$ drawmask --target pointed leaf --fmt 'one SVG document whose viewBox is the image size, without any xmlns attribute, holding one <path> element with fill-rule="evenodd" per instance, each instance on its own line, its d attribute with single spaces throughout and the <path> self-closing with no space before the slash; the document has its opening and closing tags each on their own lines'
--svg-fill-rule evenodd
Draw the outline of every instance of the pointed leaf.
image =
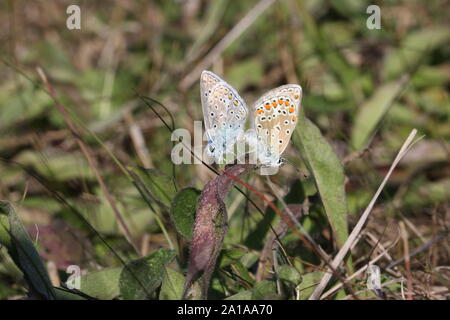
<svg viewBox="0 0 450 320">
<path fill-rule="evenodd" d="M 309 119 L 302 117 L 294 133 L 293 138 L 294 143 L 300 151 L 302 157 L 311 172 L 320 195 L 329 222 L 336 236 L 337 242 L 339 246 L 343 245 L 348 236 L 347 221 L 347 208 L 343 168 L 333 149 L 322 135 L 318 127 L 313 124 Z"/>
<path fill-rule="evenodd" d="M 126 267 L 122 270 L 119 283 L 121 295 L 123 299 L 132 300 L 138 300 L 151 299 L 156 297 L 154 292 L 161 284 L 165 272 L 164 266 L 172 261 L 175 256 L 175 252 L 172 250 L 163 248 L 165 249 L 160 249 L 145 257 L 129 262 Z"/>
<path fill-rule="evenodd" d="M 170 211 L 170 215 L 171 219 L 175 226 L 178 232 L 184 237 L 190 241 L 192 237 L 192 232 L 195 219 L 196 210 L 198 199 L 200 195 L 200 191 L 194 188 L 186 188 L 177 193 L 173 200 L 172 205 Z"/>
<path fill-rule="evenodd" d="M 120 275 L 123 268 L 119 267 L 120 268 L 111 268 L 98 271 L 87 274 L 81 276 L 81 286 L 80 291 L 92 297 L 99 299 L 103 299 L 107 300 L 112 299 L 120 294 L 119 283 Z"/>
<path fill-rule="evenodd" d="M 7 201 L 0 201 L 0 216 L 4 217 L 0 220 L 1 238 L 6 240 L 4 244 L 8 245 L 7 249 L 13 260 L 23 273 L 26 281 L 30 288 L 31 292 L 45 299 L 55 299 L 56 296 L 46 269 L 43 264 L 38 252 L 25 228 L 22 224 L 12 206 Z M 5 215 L 8 219 L 8 224 L 5 223 Z"/>
<path fill-rule="evenodd" d="M 159 300 L 179 300 L 182 298 L 184 282 L 185 280 L 184 276 L 180 273 L 169 267 L 166 267 L 164 277 L 162 282 L 161 289 L 159 296 Z"/>
<path fill-rule="evenodd" d="M 252 291 L 252 300 L 271 300 L 275 299 L 276 300 L 281 298 L 277 291 L 276 283 L 274 281 L 270 280 L 263 280 L 255 285 Z"/>
<path fill-rule="evenodd" d="M 352 144 L 354 148 L 359 149 L 363 148 L 385 114 L 393 104 L 393 103 L 402 91 L 408 81 L 408 77 L 403 77 L 397 80 L 387 83 L 379 87 L 374 93 L 359 109 L 354 121 L 354 126 L 352 132 Z"/>
<path fill-rule="evenodd" d="M 294 287 L 298 285 L 302 280 L 302 276 L 300 274 L 295 268 L 288 265 L 283 265 L 279 267 L 278 272 L 278 276 L 286 285 L 290 287 Z"/>
</svg>

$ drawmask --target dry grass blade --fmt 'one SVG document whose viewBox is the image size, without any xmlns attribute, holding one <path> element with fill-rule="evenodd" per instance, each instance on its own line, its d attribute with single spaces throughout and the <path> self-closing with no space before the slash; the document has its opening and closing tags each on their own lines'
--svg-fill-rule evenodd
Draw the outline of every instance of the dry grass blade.
<svg viewBox="0 0 450 320">
<path fill-rule="evenodd" d="M 344 280 L 347 282 L 355 278 L 361 274 L 365 271 L 366 271 L 369 266 L 374 264 L 379 260 L 387 255 L 388 255 L 388 251 L 396 245 L 398 241 L 398 239 L 392 243 L 389 247 L 385 249 L 378 255 L 365 265 L 348 277 Z M 343 287 L 343 283 L 339 283 L 330 289 L 321 296 L 321 299 L 324 299 L 328 297 L 334 293 L 338 290 Z"/>
<path fill-rule="evenodd" d="M 375 194 L 359 220 L 355 227 L 352 231 L 347 240 L 336 256 L 331 263 L 332 268 L 335 269 L 339 266 L 359 235 L 378 198 L 396 166 L 407 152 L 412 145 L 413 144 L 413 140 L 417 133 L 417 129 L 413 129 L 401 148 L 384 179 Z M 332 276 L 332 272 L 327 272 L 324 276 L 319 284 L 315 289 L 311 296 L 310 296 L 309 300 L 318 300 L 326 286 L 330 280 Z"/>
<path fill-rule="evenodd" d="M 408 291 L 406 297 L 407 300 L 413 300 L 413 289 L 411 272 L 410 261 L 410 253 L 408 239 L 408 233 L 407 233 L 405 225 L 403 221 L 400 221 L 399 224 L 400 228 L 400 232 L 403 244 L 403 249 L 404 259 L 406 271 L 407 287 Z"/>
</svg>

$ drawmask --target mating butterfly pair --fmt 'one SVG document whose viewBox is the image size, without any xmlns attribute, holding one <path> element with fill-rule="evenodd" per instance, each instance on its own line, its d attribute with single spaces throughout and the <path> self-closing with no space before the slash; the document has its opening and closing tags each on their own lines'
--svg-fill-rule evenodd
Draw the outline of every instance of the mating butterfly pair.
<svg viewBox="0 0 450 320">
<path fill-rule="evenodd" d="M 302 93 L 301 86 L 294 84 L 290 84 L 279 87 L 264 94 L 254 105 L 252 109 L 253 114 L 250 128 L 246 133 L 244 129 L 249 110 L 244 101 L 239 95 L 235 89 L 218 76 L 209 71 L 203 71 L 200 80 L 201 99 L 206 130 L 208 139 L 207 154 L 215 159 L 217 163 L 221 162 L 227 153 L 233 153 L 234 144 L 239 141 L 245 141 L 255 150 L 258 162 L 264 167 L 279 167 L 283 162 L 281 155 L 286 148 L 297 123 Z"/>
</svg>

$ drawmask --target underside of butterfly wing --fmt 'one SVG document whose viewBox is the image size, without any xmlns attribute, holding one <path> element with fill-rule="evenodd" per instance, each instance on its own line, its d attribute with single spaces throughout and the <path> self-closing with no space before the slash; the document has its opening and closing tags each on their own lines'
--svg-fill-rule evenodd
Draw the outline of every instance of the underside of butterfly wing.
<svg viewBox="0 0 450 320">
<path fill-rule="evenodd" d="M 262 158 L 268 158 L 275 159 L 279 158 L 286 148 L 297 123 L 302 94 L 302 90 L 300 86 L 295 84 L 288 84 L 272 90 L 264 94 L 255 104 L 253 108 L 254 115 L 253 128 L 255 130 L 259 148 L 258 152 Z"/>
<path fill-rule="evenodd" d="M 218 146 L 223 147 L 227 150 L 232 147 L 239 135 L 243 133 L 246 119 L 248 115 L 248 109 L 243 100 L 239 95 L 234 88 L 212 72 L 206 71 L 202 72 L 200 84 L 202 105 L 206 130 L 211 143 L 216 147 Z"/>
</svg>

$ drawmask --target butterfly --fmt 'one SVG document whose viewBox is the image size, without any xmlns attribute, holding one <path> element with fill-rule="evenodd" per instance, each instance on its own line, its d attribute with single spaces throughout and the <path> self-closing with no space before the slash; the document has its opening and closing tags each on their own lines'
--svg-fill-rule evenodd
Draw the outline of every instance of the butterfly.
<svg viewBox="0 0 450 320">
<path fill-rule="evenodd" d="M 253 120 L 251 124 L 252 130 L 247 135 L 251 145 L 256 145 L 258 159 L 264 167 L 278 167 L 282 165 L 284 160 L 280 157 L 287 147 L 293 132 L 297 124 L 302 95 L 302 88 L 296 84 L 287 84 L 271 90 L 266 93 L 260 98 L 256 102 L 253 107 Z"/>
<path fill-rule="evenodd" d="M 239 95 L 236 90 L 218 76 L 211 72 L 207 71 L 203 71 L 201 75 L 200 82 L 201 99 L 205 125 L 208 142 L 206 149 L 207 154 L 215 159 L 217 163 L 221 163 L 224 157 L 227 153 L 231 153 L 235 143 L 244 133 L 244 129 L 248 113 L 248 109 L 244 101 Z"/>
<path fill-rule="evenodd" d="M 207 153 L 219 161 L 223 158 L 225 153 L 232 152 L 234 144 L 242 139 L 246 141 L 254 151 L 260 164 L 264 167 L 280 167 L 283 163 L 282 154 L 286 148 L 297 123 L 302 94 L 301 86 L 294 84 L 289 84 L 271 90 L 258 99 L 252 108 L 253 114 L 250 129 L 244 133 L 245 125 L 249 110 L 244 101 L 232 86 L 210 71 L 203 71 L 200 79 L 201 98 L 206 130 L 208 138 Z"/>
</svg>

